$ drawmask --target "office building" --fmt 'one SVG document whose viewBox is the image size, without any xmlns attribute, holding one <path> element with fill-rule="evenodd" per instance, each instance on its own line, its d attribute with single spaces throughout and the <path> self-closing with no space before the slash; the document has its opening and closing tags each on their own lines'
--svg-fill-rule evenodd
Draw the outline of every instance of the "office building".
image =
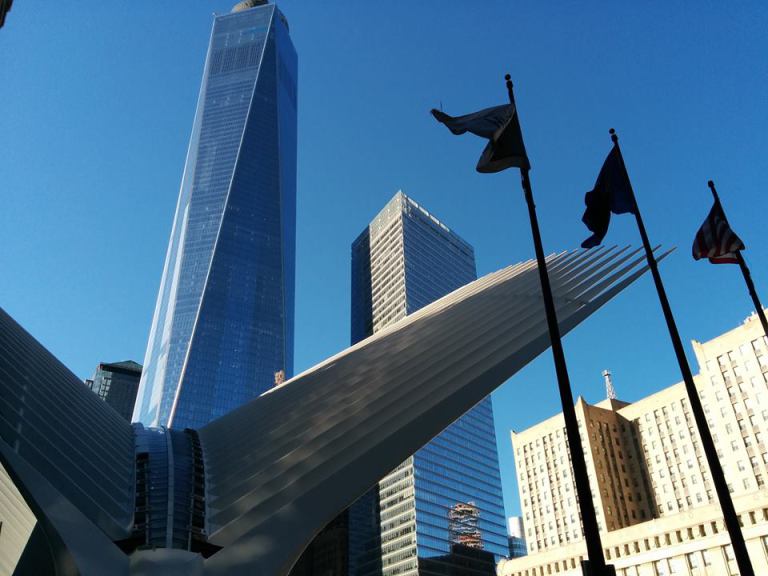
<svg viewBox="0 0 768 576">
<path fill-rule="evenodd" d="M 616 567 L 618 576 L 735 575 L 737 570 L 712 481 L 683 383 L 679 383 L 631 404 L 610 398 L 591 406 L 580 398 L 577 403 L 577 416 L 606 559 Z M 692 342 L 700 370 L 695 381 L 724 472 L 742 523 L 752 563 L 758 574 L 768 573 L 768 441 L 768 385 L 768 346 L 759 321 L 754 314 L 738 327 L 705 343 Z M 512 437 L 529 556 L 502 562 L 499 573 L 505 576 L 538 576 L 542 574 L 580 574 L 579 562 L 586 555 L 563 421 L 562 413 Z"/>
<path fill-rule="evenodd" d="M 104 401 L 121 415 L 125 419 L 130 422 L 132 416 L 142 370 L 141 364 L 131 361 L 124 361 L 115 363 L 100 363 L 91 379 L 86 380 L 85 384 Z"/>
<path fill-rule="evenodd" d="M 276 372 L 292 376 L 293 360 L 296 172 L 297 58 L 289 36 L 287 21 L 275 5 L 256 0 L 239 3 L 231 13 L 215 17 L 175 216 L 146 353 L 141 383 L 133 419 L 149 426 L 198 427 L 252 399 L 274 386 Z"/>
<path fill-rule="evenodd" d="M 440 557 L 445 567 L 458 565 L 463 549 L 469 563 L 489 565 L 508 553 L 491 399 L 487 396 L 475 407 L 384 477 L 371 494 L 354 506 L 350 518 L 350 563 L 353 574 L 420 575 L 439 573 Z M 352 343 L 357 342 L 391 325 L 476 278 L 474 252 L 471 246 L 411 198 L 399 191 L 352 244 Z M 378 530 L 371 531 L 370 521 L 361 527 L 357 506 L 371 510 L 370 498 L 378 502 Z M 367 542 L 359 542 L 361 533 L 369 537 Z M 471 552 L 466 549 L 489 553 L 484 555 Z"/>
<path fill-rule="evenodd" d="M 550 346 L 540 296 L 530 287 L 538 281 L 536 265 L 531 261 L 498 271 L 464 287 L 263 394 L 238 409 L 198 429 L 151 428 L 127 422 L 84 386 L 83 382 L 0 308 L 0 521 L 4 527 L 0 541 L 0 566 L 10 572 L 15 564 L 19 574 L 51 574 L 237 576 L 286 574 L 313 536 L 389 471 Z M 567 333 L 643 273 L 640 262 L 626 262 L 616 271 L 609 257 L 567 253 L 550 257 L 562 331 Z M 34 511 L 37 520 L 16 507 L 21 499 Z M 409 403 L 381 401 L 409 397 Z M 464 547 L 480 556 L 491 552 Z M 587 273 L 584 284 L 571 281 Z"/>
<path fill-rule="evenodd" d="M 509 558 L 514 558 L 524 556 L 527 554 L 527 548 L 525 540 L 525 532 L 522 517 L 518 516 L 508 517 L 508 531 L 509 553 Z"/>
</svg>

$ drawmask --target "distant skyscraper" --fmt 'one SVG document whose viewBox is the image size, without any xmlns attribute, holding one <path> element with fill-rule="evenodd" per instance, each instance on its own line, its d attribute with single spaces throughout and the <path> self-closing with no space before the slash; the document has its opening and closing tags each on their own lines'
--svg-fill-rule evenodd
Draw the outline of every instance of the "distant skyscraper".
<svg viewBox="0 0 768 576">
<path fill-rule="evenodd" d="M 508 517 L 509 553 L 509 557 L 514 558 L 524 556 L 527 554 L 527 549 L 525 539 L 525 531 L 522 517 L 518 516 Z"/>
<path fill-rule="evenodd" d="M 494 573 L 494 561 L 508 554 L 508 548 L 492 410 L 490 396 L 485 399 L 385 477 L 374 490 L 355 504 L 350 511 L 350 558 L 352 574 L 414 575 Z M 357 342 L 475 279 L 476 275 L 474 252 L 471 246 L 402 192 L 398 192 L 352 245 L 352 342 Z M 360 508 L 371 511 L 371 499 L 378 500 L 378 533 L 371 538 L 370 521 L 361 523 Z M 367 542 L 361 542 L 361 535 L 369 535 Z"/>
<path fill-rule="evenodd" d="M 146 354 L 145 366 L 133 419 L 150 426 L 198 427 L 272 388 L 276 372 L 283 371 L 290 378 L 293 366 L 296 162 L 297 57 L 289 36 L 287 22 L 276 6 L 253 0 L 238 4 L 230 14 L 215 16 L 181 188 Z"/>
<path fill-rule="evenodd" d="M 129 422 L 132 416 L 142 370 L 142 365 L 132 361 L 113 363 L 100 363 L 91 379 L 86 381 L 86 385 L 103 400 Z"/>
</svg>

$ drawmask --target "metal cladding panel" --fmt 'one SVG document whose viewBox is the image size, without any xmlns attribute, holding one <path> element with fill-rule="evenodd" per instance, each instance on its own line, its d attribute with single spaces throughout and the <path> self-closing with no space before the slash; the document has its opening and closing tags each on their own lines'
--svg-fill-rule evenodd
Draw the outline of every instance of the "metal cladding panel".
<svg viewBox="0 0 768 576">
<path fill-rule="evenodd" d="M 206 561 L 206 574 L 250 574 L 244 566 L 257 566 L 260 574 L 285 574 L 316 532 L 384 475 L 550 346 L 536 265 L 530 261 L 490 274 L 452 293 L 296 377 L 237 410 L 203 427 L 199 432 L 206 465 L 208 532 L 211 543 L 226 547 Z M 573 252 L 550 256 L 548 266 L 562 333 L 570 330 L 644 273 L 643 257 L 624 248 Z"/>
<path fill-rule="evenodd" d="M 10 449 L 40 473 L 55 489 L 112 538 L 122 538 L 128 534 L 132 521 L 134 500 L 134 457 L 133 434 L 130 424 L 94 394 L 71 372 L 5 312 L 0 308 L 0 437 Z"/>
</svg>

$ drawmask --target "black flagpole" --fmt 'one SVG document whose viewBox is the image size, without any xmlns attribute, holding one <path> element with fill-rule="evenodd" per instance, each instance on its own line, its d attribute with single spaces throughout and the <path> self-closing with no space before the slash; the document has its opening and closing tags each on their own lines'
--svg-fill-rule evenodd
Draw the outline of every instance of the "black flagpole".
<svg viewBox="0 0 768 576">
<path fill-rule="evenodd" d="M 768 322 L 765 315 L 764 310 L 756 291 L 749 268 L 748 268 L 740 250 L 736 250 L 735 254 L 750 295 L 763 328 L 764 333 L 768 336 Z M 709 179 L 708 185 L 712 192 L 716 203 L 720 205 L 721 212 L 726 222 L 728 222 L 713 181 Z"/>
<path fill-rule="evenodd" d="M 578 425 L 554 303 L 535 208 L 528 168 L 521 168 L 521 178 L 529 215 L 547 322 L 565 423 L 566 433 L 568 441 L 584 535 L 586 541 L 589 563 L 583 567 L 585 576 L 601 576 L 616 575 L 613 566 L 606 566 L 590 488 L 582 445 L 578 429 Z M 511 76 L 508 73 L 505 77 L 510 102 L 515 105 Z"/>
<path fill-rule="evenodd" d="M 751 564 L 739 522 L 717 454 L 712 438 L 680 337 L 666 294 L 643 222 L 633 189 L 629 184 L 637 223 L 646 255 L 648 265 L 651 272 L 686 389 L 688 397 L 714 484 L 739 570 L 740 576 L 754 576 L 754 571 Z M 617 150 L 623 168 L 626 169 L 616 133 L 614 129 L 610 129 L 611 138 Z"/>
</svg>

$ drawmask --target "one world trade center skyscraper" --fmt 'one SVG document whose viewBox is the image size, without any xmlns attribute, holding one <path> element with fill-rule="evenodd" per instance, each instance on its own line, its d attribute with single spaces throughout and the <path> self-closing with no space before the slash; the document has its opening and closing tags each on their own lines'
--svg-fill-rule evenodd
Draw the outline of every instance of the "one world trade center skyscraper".
<svg viewBox="0 0 768 576">
<path fill-rule="evenodd" d="M 231 13 L 215 17 L 176 212 L 146 352 L 144 370 L 132 419 L 147 425 L 177 428 L 198 427 L 272 388 L 277 374 L 292 375 L 293 361 L 296 177 L 297 57 L 289 35 L 287 21 L 275 5 L 258 0 L 248 0 L 237 5 Z"/>
</svg>

